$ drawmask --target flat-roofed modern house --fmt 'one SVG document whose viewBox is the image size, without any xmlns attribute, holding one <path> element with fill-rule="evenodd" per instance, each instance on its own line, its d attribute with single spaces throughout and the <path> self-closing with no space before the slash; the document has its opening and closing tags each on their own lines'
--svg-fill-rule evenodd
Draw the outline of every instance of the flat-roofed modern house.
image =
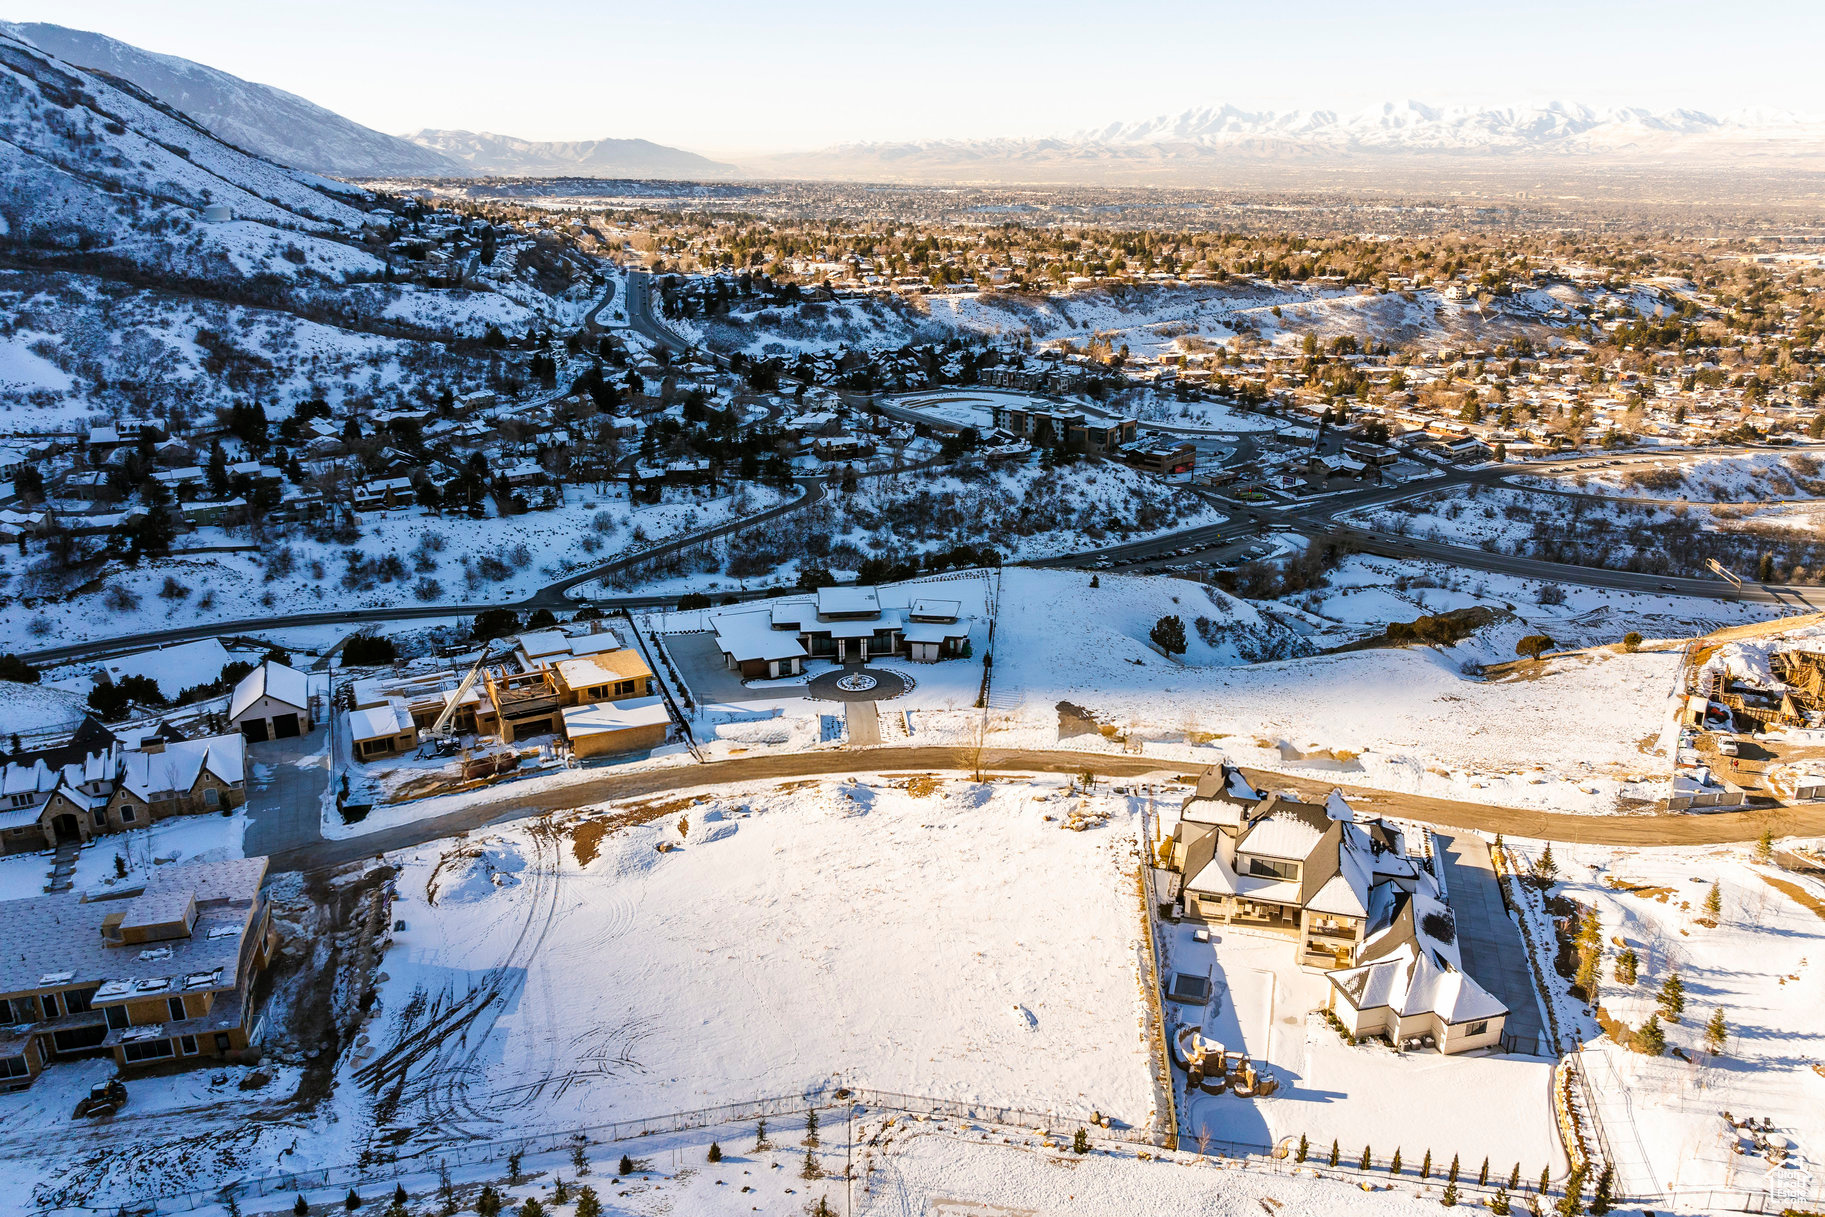
<svg viewBox="0 0 1825 1217">
<path fill-rule="evenodd" d="M 302 672 L 272 660 L 263 662 L 238 683 L 230 698 L 229 721 L 251 742 L 262 742 L 270 739 L 295 738 L 309 733 L 313 728 L 307 675 Z"/>
<path fill-rule="evenodd" d="M 143 888 L 92 901 L 73 891 L 0 903 L 0 1042 L 0 1087 L 27 1086 L 49 1063 L 60 1058 L 108 1054 L 123 1069 L 152 1064 L 246 1060 L 258 1022 L 252 999 L 255 978 L 270 960 L 277 939 L 261 889 L 267 860 L 258 858 L 173 865 L 156 870 Z"/>
<path fill-rule="evenodd" d="M 1508 1010 L 1460 967 L 1454 918 L 1430 872 L 1409 851 L 1401 828 L 1377 818 L 1358 815 L 1336 791 L 1322 805 L 1254 790 L 1236 769 L 1224 766 L 1203 776 L 1183 807 L 1168 853 L 1168 866 L 1179 874 L 1178 898 L 1187 919 L 1286 938 L 1299 966 L 1325 972 L 1332 982 L 1330 1004 L 1354 1035 L 1388 1035 L 1395 1043 L 1430 1037 L 1444 1053 L 1498 1044 Z"/>
<path fill-rule="evenodd" d="M 913 599 L 906 612 L 907 623 L 903 632 L 909 658 L 917 662 L 936 662 L 942 659 L 963 656 L 969 648 L 970 622 L 961 618 L 961 605 L 959 601 L 930 598 Z"/>
<path fill-rule="evenodd" d="M 727 667 L 738 670 L 743 679 L 771 679 L 801 674 L 808 651 L 795 631 L 775 629 L 771 609 L 750 609 L 745 611 L 720 613 L 714 619 L 715 640 Z"/>
<path fill-rule="evenodd" d="M 798 597 L 774 601 L 769 609 L 743 608 L 718 612 L 710 621 L 727 668 L 738 670 L 744 679 L 778 678 L 802 673 L 805 659 L 827 659 L 838 663 L 865 662 L 873 658 L 902 654 L 922 663 L 965 654 L 971 624 L 960 616 L 961 602 L 936 598 L 915 598 L 903 607 L 883 606 L 878 588 L 867 586 L 821 588 L 812 598 Z"/>
</svg>

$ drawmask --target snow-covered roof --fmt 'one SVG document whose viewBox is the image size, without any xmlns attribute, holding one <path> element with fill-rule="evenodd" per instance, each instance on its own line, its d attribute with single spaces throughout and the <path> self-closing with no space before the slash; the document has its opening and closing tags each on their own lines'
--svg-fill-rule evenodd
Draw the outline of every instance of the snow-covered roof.
<svg viewBox="0 0 1825 1217">
<path fill-rule="evenodd" d="M 953 621 L 959 615 L 961 608 L 961 601 L 924 598 L 916 598 L 911 605 L 907 615 L 915 619 L 930 619 L 936 621 Z"/>
<path fill-rule="evenodd" d="M 230 702 L 229 716 L 231 720 L 237 718 L 262 697 L 269 697 L 276 701 L 303 711 L 309 706 L 308 679 L 305 673 L 268 659 L 263 662 L 237 684 Z"/>
<path fill-rule="evenodd" d="M 941 642 L 947 639 L 965 637 L 970 631 L 969 622 L 945 621 L 913 621 L 904 628 L 904 639 L 910 643 L 932 643 Z"/>
<path fill-rule="evenodd" d="M 774 614 L 766 610 L 752 610 L 744 612 L 722 613 L 712 619 L 718 648 L 738 661 L 771 661 L 806 656 L 806 651 L 794 633 L 773 629 Z"/>
<path fill-rule="evenodd" d="M 350 737 L 357 742 L 408 733 L 414 730 L 414 722 L 410 710 L 402 699 L 390 698 L 386 704 L 349 712 L 348 718 Z"/>
<path fill-rule="evenodd" d="M 183 792 L 191 790 L 201 773 L 206 770 L 228 785 L 238 785 L 244 780 L 245 738 L 238 733 L 195 740 L 169 741 L 156 751 L 129 751 L 124 753 L 120 785 L 144 801 L 150 802 L 167 792 Z"/>
<path fill-rule="evenodd" d="M 669 716 L 661 698 L 656 696 L 616 702 L 563 708 L 562 712 L 565 734 L 572 739 L 593 734 L 668 723 Z"/>
<path fill-rule="evenodd" d="M 1237 843 L 1239 851 L 1266 857 L 1302 861 L 1310 856 L 1323 836 L 1322 831 L 1301 817 L 1287 812 L 1277 812 L 1255 821 Z"/>
<path fill-rule="evenodd" d="M 855 586 L 851 587 L 830 587 L 820 588 L 817 593 L 817 610 L 820 615 L 845 615 L 881 612 L 877 589 L 871 586 Z"/>
</svg>

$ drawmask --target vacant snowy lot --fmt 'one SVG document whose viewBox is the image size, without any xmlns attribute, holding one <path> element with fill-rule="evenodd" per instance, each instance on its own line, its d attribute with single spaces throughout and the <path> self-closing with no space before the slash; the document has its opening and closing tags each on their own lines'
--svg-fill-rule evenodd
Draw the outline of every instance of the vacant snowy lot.
<svg viewBox="0 0 1825 1217">
<path fill-rule="evenodd" d="M 1135 961 L 1139 949 L 1130 812 L 1125 798 L 1100 803 L 1114 818 L 1087 833 L 1062 831 L 1059 819 L 1075 801 L 1055 782 L 988 784 L 875 781 L 729 790 L 668 805 L 657 820 L 604 832 L 597 824 L 628 808 L 525 826 L 404 857 L 395 915 L 407 922 L 383 961 L 382 1014 L 340 1085 L 390 1095 L 390 1123 L 406 1130 L 504 1135 L 520 1129 L 554 1129 L 793 1092 L 828 1081 L 1082 1117 L 1095 1109 L 1144 1127 L 1152 1104 Z"/>
<path fill-rule="evenodd" d="M 1779 1188 L 1817 1177 L 1825 1160 L 1825 1077 L 1817 1069 L 1825 1036 L 1825 884 L 1752 861 L 1746 848 L 1632 850 L 1558 846 L 1553 850 L 1563 883 L 1554 890 L 1598 912 L 1605 947 L 1598 998 L 1604 1014 L 1631 1035 L 1658 1011 L 1669 1050 L 1654 1057 L 1623 1046 L 1584 1018 L 1590 1043 L 1583 1054 L 1624 1182 L 1629 1188 Z M 1738 1135 L 1720 1113 L 1771 1120 L 1773 1134 L 1788 1141 L 1793 1156 L 1787 1165 L 1773 1165 L 1766 1154 L 1732 1152 Z M 1661 987 L 1675 971 L 1684 985 L 1684 1012 L 1675 1023 L 1657 1001 Z M 1721 1008 L 1728 1028 L 1723 1052 L 1711 1053 L 1705 1042 L 1706 1022 Z M 1614 977 L 1616 957 L 1629 949 L 1640 959 L 1637 981 L 1626 985 Z M 1718 884 L 1722 912 L 1714 919 L 1704 907 L 1712 884 Z"/>
</svg>

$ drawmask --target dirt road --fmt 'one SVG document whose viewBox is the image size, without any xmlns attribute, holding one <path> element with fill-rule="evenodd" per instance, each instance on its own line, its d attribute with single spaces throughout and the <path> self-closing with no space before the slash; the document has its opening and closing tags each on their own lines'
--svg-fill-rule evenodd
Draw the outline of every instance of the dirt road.
<svg viewBox="0 0 1825 1217">
<path fill-rule="evenodd" d="M 916 771 L 974 772 L 979 765 L 970 747 L 890 747 L 733 758 L 686 767 L 605 774 L 599 781 L 519 794 L 506 793 L 453 813 L 346 840 L 316 842 L 277 852 L 270 858 L 273 871 L 321 869 L 498 823 L 583 806 L 745 782 Z M 1825 836 L 1825 805 L 1709 814 L 1665 813 L 1602 816 L 1517 809 L 1341 785 L 1348 800 L 1365 811 L 1410 818 L 1452 828 L 1486 830 L 1514 837 L 1624 846 L 1693 845 L 1754 841 L 1766 828 L 1778 836 Z M 1199 767 L 1158 759 L 1066 750 L 983 749 L 979 766 L 985 774 L 1092 772 L 1100 778 L 1127 778 L 1164 772 L 1194 777 Z M 1340 784 L 1258 770 L 1243 771 L 1259 788 L 1290 790 L 1317 801 Z"/>
</svg>

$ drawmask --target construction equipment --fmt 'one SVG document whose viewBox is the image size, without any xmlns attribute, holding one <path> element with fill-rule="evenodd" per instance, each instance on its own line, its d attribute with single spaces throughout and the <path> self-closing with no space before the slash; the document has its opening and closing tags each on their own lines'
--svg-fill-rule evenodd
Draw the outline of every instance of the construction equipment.
<svg viewBox="0 0 1825 1217">
<path fill-rule="evenodd" d="M 115 1114 L 127 1101 L 127 1092 L 123 1083 L 117 1077 L 92 1086 L 88 1095 L 79 1101 L 74 1112 L 74 1118 L 81 1119 Z"/>
<path fill-rule="evenodd" d="M 1735 587 L 1740 589 L 1743 585 L 1743 580 L 1713 558 L 1706 561 L 1706 567 L 1711 571 Z"/>
<path fill-rule="evenodd" d="M 462 680 L 442 712 L 433 724 L 419 732 L 420 746 L 419 755 L 423 757 L 433 754 L 440 756 L 452 756 L 460 747 L 452 726 L 463 700 L 480 676 L 491 654 L 493 643 L 491 639 L 483 648 L 475 663 Z"/>
</svg>

